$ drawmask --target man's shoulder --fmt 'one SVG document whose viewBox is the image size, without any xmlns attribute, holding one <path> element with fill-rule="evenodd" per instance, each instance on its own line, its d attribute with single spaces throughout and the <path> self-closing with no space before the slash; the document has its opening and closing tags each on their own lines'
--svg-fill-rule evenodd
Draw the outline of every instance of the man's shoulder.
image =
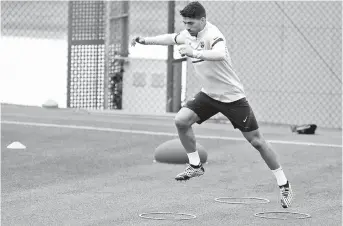
<svg viewBox="0 0 343 226">
<path fill-rule="evenodd" d="M 212 23 L 208 22 L 208 29 L 206 33 L 207 38 L 211 39 L 220 38 L 224 38 L 224 36 L 217 26 L 213 25 Z"/>
<path fill-rule="evenodd" d="M 208 31 L 212 32 L 216 32 L 221 33 L 220 29 L 215 25 L 209 22 L 207 22 L 208 24 Z"/>
</svg>

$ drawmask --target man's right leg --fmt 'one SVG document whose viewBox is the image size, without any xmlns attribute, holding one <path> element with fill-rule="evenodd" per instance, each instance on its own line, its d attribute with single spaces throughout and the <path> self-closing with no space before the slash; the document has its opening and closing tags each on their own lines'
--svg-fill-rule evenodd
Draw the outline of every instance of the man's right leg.
<svg viewBox="0 0 343 226">
<path fill-rule="evenodd" d="M 179 136 L 181 142 L 187 153 L 189 160 L 189 164 L 185 171 L 177 175 L 175 179 L 178 180 L 187 180 L 192 177 L 204 175 L 204 169 L 202 166 L 198 152 L 196 148 L 196 141 L 192 127 L 192 125 L 196 122 L 200 124 L 219 112 L 211 103 L 211 99 L 205 93 L 199 92 L 193 99 L 187 102 L 186 107 L 182 108 L 178 113 L 175 118 L 175 123 Z"/>
<path fill-rule="evenodd" d="M 200 119 L 197 114 L 190 109 L 186 108 L 182 108 L 177 114 L 175 118 L 175 123 L 178 133 L 181 142 L 185 149 L 187 153 L 192 153 L 196 151 L 196 143 L 195 136 L 193 131 L 192 126 L 195 122 L 199 121 Z M 199 162 L 194 162 L 195 164 L 199 164 Z"/>
<path fill-rule="evenodd" d="M 196 149 L 196 141 L 192 126 L 196 122 L 200 120 L 197 114 L 190 109 L 186 108 L 182 108 L 178 113 L 175 118 L 175 124 L 178 132 L 179 138 L 181 142 L 187 153 L 189 160 L 189 164 L 185 170 L 181 173 L 176 176 L 175 180 L 187 180 L 193 177 L 200 176 L 204 174 L 204 170 L 201 164 L 199 155 Z"/>
</svg>

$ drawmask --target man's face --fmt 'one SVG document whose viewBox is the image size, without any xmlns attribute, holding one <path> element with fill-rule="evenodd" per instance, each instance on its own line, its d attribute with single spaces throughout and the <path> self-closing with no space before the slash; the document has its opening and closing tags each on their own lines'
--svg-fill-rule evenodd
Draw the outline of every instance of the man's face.
<svg viewBox="0 0 343 226">
<path fill-rule="evenodd" d="M 202 30 L 205 23 L 205 19 L 204 17 L 200 19 L 196 19 L 185 17 L 183 17 L 183 23 L 185 24 L 185 28 L 187 29 L 191 36 L 195 36 Z"/>
</svg>

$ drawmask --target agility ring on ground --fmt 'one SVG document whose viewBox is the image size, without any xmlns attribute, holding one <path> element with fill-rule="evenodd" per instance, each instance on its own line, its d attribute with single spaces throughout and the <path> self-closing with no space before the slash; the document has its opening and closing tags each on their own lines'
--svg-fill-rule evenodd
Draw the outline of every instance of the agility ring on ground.
<svg viewBox="0 0 343 226">
<path fill-rule="evenodd" d="M 188 220 L 195 219 L 196 217 L 195 215 L 191 214 L 183 213 L 165 212 L 150 212 L 148 213 L 143 213 L 139 214 L 140 217 L 145 219 L 160 220 Z M 182 218 L 174 218 L 158 217 L 146 216 L 149 215 L 170 215 L 175 217 L 176 216 L 185 216 Z"/>
<path fill-rule="evenodd" d="M 216 203 L 217 202 L 231 204 L 263 204 L 268 203 L 271 201 L 269 200 L 264 198 L 254 197 L 217 197 L 219 198 L 215 198 Z M 255 200 L 255 202 L 239 201 L 229 201 L 232 200 L 236 200 L 234 199 L 239 200 Z"/>
<path fill-rule="evenodd" d="M 262 218 L 271 219 L 279 219 L 283 220 L 296 219 L 302 219 L 311 218 L 311 215 L 304 213 L 297 212 L 279 211 L 266 211 L 268 212 L 263 212 L 255 213 L 254 216 Z M 265 216 L 268 214 L 275 215 L 273 216 Z M 286 216 L 287 214 L 288 216 L 289 217 L 282 217 L 282 216 Z M 279 218 L 278 215 L 281 215 Z M 293 216 L 291 217 L 290 218 L 289 216 Z"/>
</svg>

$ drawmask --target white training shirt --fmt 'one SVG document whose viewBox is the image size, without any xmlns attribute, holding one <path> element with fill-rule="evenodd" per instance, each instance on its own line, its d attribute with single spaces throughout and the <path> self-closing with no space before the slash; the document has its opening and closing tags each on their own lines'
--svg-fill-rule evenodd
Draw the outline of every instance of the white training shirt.
<svg viewBox="0 0 343 226">
<path fill-rule="evenodd" d="M 175 42 L 183 43 L 187 45 L 191 45 L 195 50 L 209 50 L 217 48 L 222 48 L 226 52 L 224 60 L 204 60 L 196 58 L 191 58 L 196 74 L 201 80 L 202 87 L 201 91 L 205 93 L 212 98 L 222 102 L 232 102 L 242 98 L 246 97 L 243 86 L 240 80 L 233 69 L 231 59 L 226 44 L 226 39 L 217 27 L 208 22 L 207 23 L 203 30 L 198 33 L 197 37 L 191 36 L 187 30 L 184 30 L 175 36 Z"/>
</svg>

